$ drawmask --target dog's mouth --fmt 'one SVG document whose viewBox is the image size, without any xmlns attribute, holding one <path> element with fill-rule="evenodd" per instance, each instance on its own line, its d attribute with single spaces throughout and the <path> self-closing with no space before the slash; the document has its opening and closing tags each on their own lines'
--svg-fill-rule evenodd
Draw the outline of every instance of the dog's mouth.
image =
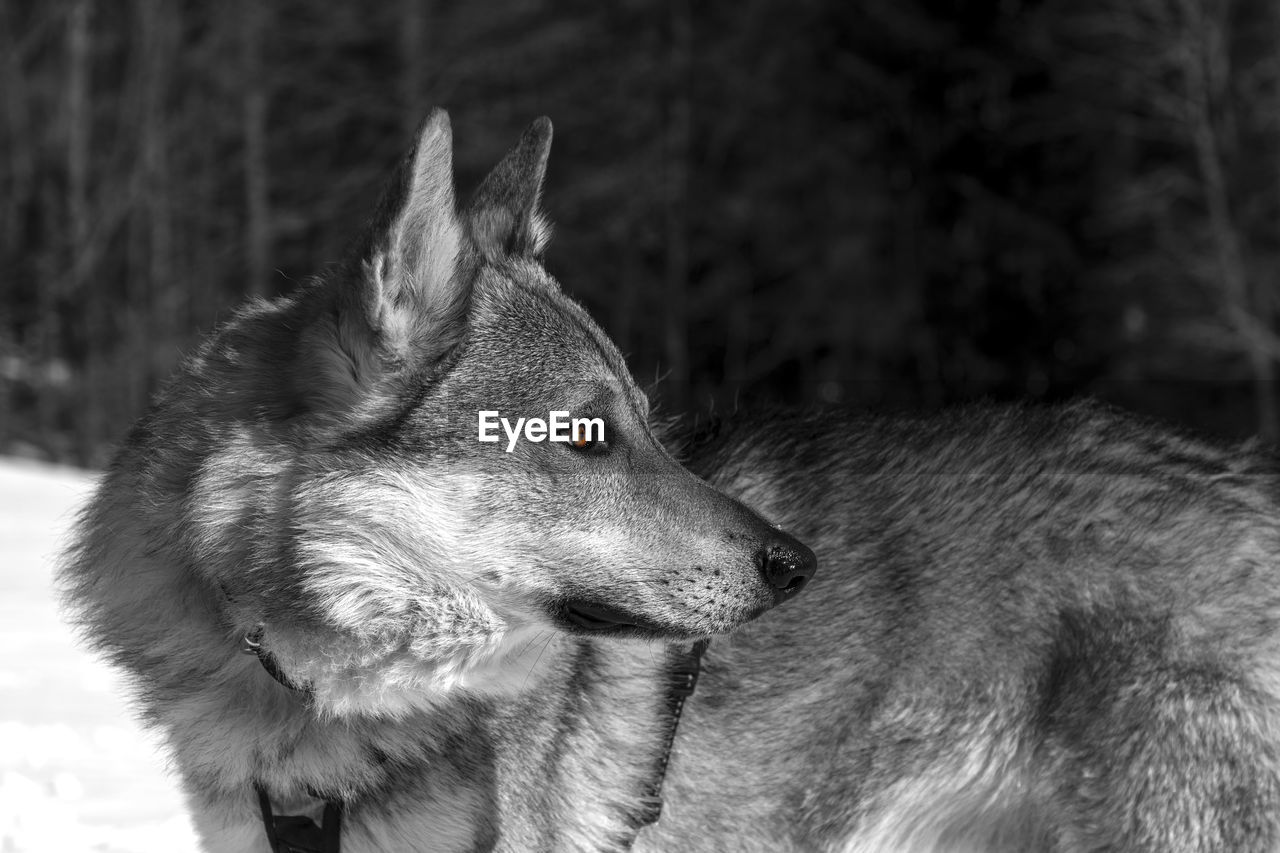
<svg viewBox="0 0 1280 853">
<path fill-rule="evenodd" d="M 592 633 L 670 634 L 670 630 L 651 620 L 612 606 L 580 600 L 571 600 L 564 603 L 561 609 L 562 620 L 575 628 Z"/>
</svg>

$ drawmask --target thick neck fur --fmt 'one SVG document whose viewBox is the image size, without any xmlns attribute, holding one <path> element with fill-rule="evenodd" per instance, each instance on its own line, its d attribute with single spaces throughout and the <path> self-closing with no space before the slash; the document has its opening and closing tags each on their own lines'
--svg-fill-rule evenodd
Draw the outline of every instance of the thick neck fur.
<svg viewBox="0 0 1280 853">
<path fill-rule="evenodd" d="M 320 796 L 345 802 L 343 853 L 367 850 L 622 850 L 662 742 L 663 710 L 654 700 L 662 655 L 649 650 L 569 641 L 556 650 L 559 659 L 520 695 L 501 699 L 477 699 L 463 695 L 400 718 L 326 719 L 316 714 L 305 695 L 279 686 L 250 656 L 229 659 L 220 684 L 207 682 L 167 708 L 167 721 L 190 796 L 202 802 L 192 811 L 207 817 L 200 830 L 210 851 L 241 851 L 263 845 L 261 821 L 252 788 L 256 780 L 269 790 L 277 814 L 319 815 Z"/>
</svg>

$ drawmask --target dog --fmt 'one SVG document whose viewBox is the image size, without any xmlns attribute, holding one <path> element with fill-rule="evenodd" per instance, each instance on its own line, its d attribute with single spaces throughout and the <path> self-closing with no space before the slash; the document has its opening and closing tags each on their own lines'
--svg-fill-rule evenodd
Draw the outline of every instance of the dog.
<svg viewBox="0 0 1280 853">
<path fill-rule="evenodd" d="M 249 304 L 189 359 L 130 433 L 87 508 L 59 578 L 85 637 L 132 677 L 142 712 L 166 737 L 205 850 L 622 850 L 652 810 L 672 719 L 669 681 L 700 638 L 731 631 L 799 592 L 816 570 L 812 550 L 679 466 L 649 428 L 649 404 L 612 344 L 539 262 L 549 231 L 538 205 L 552 135 L 549 120 L 535 122 L 459 211 L 454 198 L 451 129 L 446 113 L 434 111 L 342 265 L 288 297 Z M 501 422 L 508 441 L 485 432 Z"/>
<path fill-rule="evenodd" d="M 291 297 L 247 307 L 190 360 L 127 439 L 85 514 L 60 576 L 86 637 L 132 675 L 143 714 L 166 735 L 206 850 L 1057 851 L 1235 851 L 1280 849 L 1280 729 L 1277 725 L 1277 465 L 1265 448 L 1220 448 L 1096 405 L 962 409 L 930 418 L 768 412 L 705 429 L 661 428 L 611 343 L 538 263 L 549 232 L 537 208 L 551 128 L 537 121 L 458 213 L 454 205 L 448 118 L 436 111 L 344 265 Z M 555 411 L 602 421 L 605 434 L 549 437 Z M 482 441 L 484 411 L 511 424 L 497 442 Z"/>
</svg>

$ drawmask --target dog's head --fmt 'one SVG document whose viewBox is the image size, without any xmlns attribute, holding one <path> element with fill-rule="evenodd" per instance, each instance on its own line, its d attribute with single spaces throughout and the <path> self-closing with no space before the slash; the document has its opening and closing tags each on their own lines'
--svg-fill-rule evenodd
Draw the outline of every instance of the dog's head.
<svg viewBox="0 0 1280 853">
<path fill-rule="evenodd" d="M 536 121 L 460 210 L 454 203 L 450 122 L 436 110 L 393 181 L 370 227 L 341 269 L 290 298 L 245 311 L 197 360 L 225 405 L 238 408 L 237 423 L 203 467 L 194 494 L 197 550 L 251 550 L 239 564 L 223 559 L 214 579 L 237 601 L 236 620 L 264 622 L 267 642 L 290 678 L 311 683 L 319 700 L 334 710 L 392 709 L 455 688 L 496 689 L 525 680 L 546 645 L 571 635 L 672 640 L 730 631 L 797 592 L 815 570 L 813 552 L 742 505 L 697 479 L 669 456 L 649 426 L 649 405 L 612 343 L 544 269 L 539 259 L 549 232 L 537 206 L 550 144 L 550 122 Z M 238 501 L 254 502 L 252 547 L 227 542 L 245 529 Z"/>
</svg>

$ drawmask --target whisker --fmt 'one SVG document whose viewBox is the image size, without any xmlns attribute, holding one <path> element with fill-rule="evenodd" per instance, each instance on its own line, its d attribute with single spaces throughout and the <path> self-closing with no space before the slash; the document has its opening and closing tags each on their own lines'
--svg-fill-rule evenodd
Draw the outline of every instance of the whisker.
<svg viewBox="0 0 1280 853">
<path fill-rule="evenodd" d="M 534 662 L 529 669 L 521 686 L 522 691 L 527 684 L 529 678 L 536 669 L 538 664 L 552 642 L 556 638 L 553 632 L 547 632 L 547 640 L 538 654 Z"/>
</svg>

